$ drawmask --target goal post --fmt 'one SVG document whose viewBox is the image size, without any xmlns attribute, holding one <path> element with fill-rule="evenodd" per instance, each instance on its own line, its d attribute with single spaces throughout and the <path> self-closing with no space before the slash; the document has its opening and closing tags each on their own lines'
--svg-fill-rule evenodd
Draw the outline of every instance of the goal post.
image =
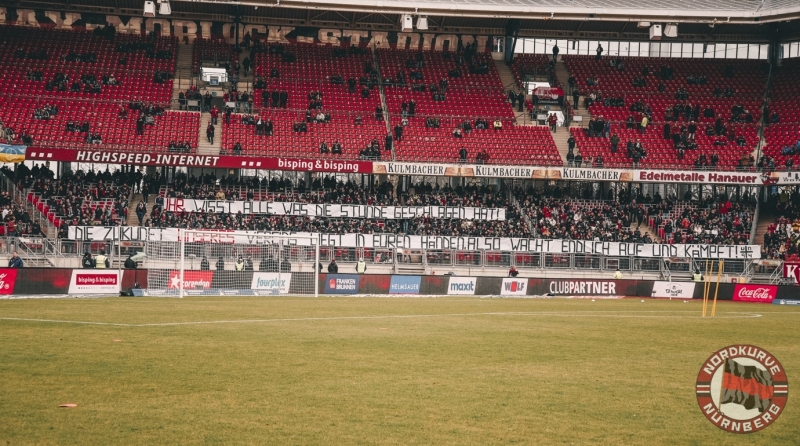
<svg viewBox="0 0 800 446">
<path fill-rule="evenodd" d="M 304 295 L 317 297 L 319 293 L 319 273 L 318 268 L 320 256 L 317 239 L 311 235 L 240 234 L 235 232 L 190 230 L 180 229 L 177 233 L 177 240 L 167 241 L 148 241 L 145 246 L 146 261 L 145 265 L 148 269 L 148 279 L 147 294 L 181 297 L 196 295 Z"/>
</svg>

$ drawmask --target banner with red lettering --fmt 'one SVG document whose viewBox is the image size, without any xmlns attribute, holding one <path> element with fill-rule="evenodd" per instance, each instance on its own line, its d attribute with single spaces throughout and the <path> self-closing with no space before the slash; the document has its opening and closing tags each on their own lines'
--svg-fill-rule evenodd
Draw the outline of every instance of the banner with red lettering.
<svg viewBox="0 0 800 446">
<path fill-rule="evenodd" d="M 121 289 L 120 276 L 119 271 L 99 269 L 84 269 L 80 270 L 73 270 L 68 291 L 69 294 L 95 294 L 118 295 Z"/>
<path fill-rule="evenodd" d="M 564 94 L 563 90 L 559 87 L 539 87 L 533 90 L 533 94 L 537 97 L 538 103 L 543 104 L 562 104 Z"/>
<path fill-rule="evenodd" d="M 800 283 L 800 262 L 785 261 L 783 264 L 783 278 L 789 279 L 794 281 L 794 283 Z"/>
<path fill-rule="evenodd" d="M 775 299 L 777 293 L 778 287 L 774 285 L 750 284 L 737 284 L 734 288 L 733 301 L 755 302 L 770 303 Z"/>
<path fill-rule="evenodd" d="M 239 168 L 294 171 L 312 171 L 346 173 L 372 173 L 372 161 L 356 161 L 333 159 L 315 159 L 268 157 L 214 155 L 176 154 L 162 152 L 119 152 L 100 150 L 86 150 L 64 149 L 34 148 L 29 147 L 26 156 L 26 160 L 34 160 L 118 164 L 129 164 L 139 166 L 179 166 L 209 168 Z"/>
</svg>

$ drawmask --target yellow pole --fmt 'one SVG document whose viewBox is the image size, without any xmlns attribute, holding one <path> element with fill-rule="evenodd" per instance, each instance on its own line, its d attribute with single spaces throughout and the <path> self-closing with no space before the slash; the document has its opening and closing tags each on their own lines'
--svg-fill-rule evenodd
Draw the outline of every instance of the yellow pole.
<svg viewBox="0 0 800 446">
<path fill-rule="evenodd" d="M 724 260 L 720 260 L 718 263 L 718 268 L 717 281 L 715 291 L 714 300 L 713 302 L 711 316 L 714 317 L 715 315 L 717 300 L 719 288 L 721 280 L 721 274 L 724 264 Z"/>
</svg>

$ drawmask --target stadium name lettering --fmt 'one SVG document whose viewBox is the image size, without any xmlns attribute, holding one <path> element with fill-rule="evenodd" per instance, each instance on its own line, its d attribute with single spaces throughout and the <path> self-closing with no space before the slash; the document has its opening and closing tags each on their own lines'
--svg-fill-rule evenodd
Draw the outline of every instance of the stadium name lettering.
<svg viewBox="0 0 800 446">
<path fill-rule="evenodd" d="M 140 34 L 143 28 L 149 32 L 154 30 L 156 25 L 160 26 L 162 35 L 175 37 L 179 40 L 187 39 L 192 43 L 196 38 L 211 39 L 214 22 L 186 19 L 147 18 L 126 16 L 89 14 L 84 17 L 78 12 L 45 11 L 19 8 L 13 9 L 14 15 L 10 16 L 8 8 L 0 7 L 0 24 L 14 24 L 20 26 L 31 26 L 54 27 L 58 29 L 71 29 L 76 22 L 83 21 L 87 31 L 110 24 L 120 33 Z M 264 36 L 268 42 L 290 43 L 290 39 L 300 43 L 338 46 L 347 41 L 353 46 L 359 45 L 364 39 L 368 41 L 367 47 L 390 48 L 390 31 L 353 30 L 332 28 L 303 27 L 298 30 L 291 26 L 225 22 L 221 24 L 221 33 L 229 44 L 236 44 L 236 35 L 242 36 L 247 32 Z M 442 51 L 446 47 L 452 50 L 457 47 L 459 40 L 463 46 L 476 41 L 479 48 L 486 48 L 489 37 L 485 35 L 465 35 L 422 33 L 392 33 L 396 38 L 395 46 L 399 49 L 417 49 Z M 232 32 L 238 28 L 239 33 Z"/>
<path fill-rule="evenodd" d="M 174 165 L 204 167 L 212 167 L 216 166 L 220 158 L 219 156 L 187 155 L 155 154 L 128 152 L 104 152 L 78 151 L 75 161 L 118 164 L 153 165 Z"/>
</svg>

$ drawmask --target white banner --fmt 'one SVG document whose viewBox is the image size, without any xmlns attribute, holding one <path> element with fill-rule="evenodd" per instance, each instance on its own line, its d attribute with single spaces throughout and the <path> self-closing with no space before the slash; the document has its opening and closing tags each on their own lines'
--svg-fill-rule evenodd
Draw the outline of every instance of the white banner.
<svg viewBox="0 0 800 446">
<path fill-rule="evenodd" d="M 524 252 L 536 252 L 554 254 L 578 254 L 623 257 L 666 258 L 759 259 L 761 255 L 760 245 L 646 244 L 573 240 L 558 240 L 493 237 L 433 236 L 402 235 L 386 233 L 376 234 L 333 234 L 243 231 L 220 231 L 216 232 L 183 232 L 185 241 L 189 243 L 206 243 L 268 245 L 277 242 L 271 235 L 282 235 L 290 238 L 283 243 L 302 245 L 312 244 L 310 237 L 321 246 L 383 249 L 478 250 Z M 74 240 L 91 241 L 118 240 L 124 242 L 149 241 L 180 241 L 180 230 L 176 228 L 167 228 L 75 226 L 69 228 L 69 238 Z"/>
<path fill-rule="evenodd" d="M 477 281 L 476 277 L 459 277 L 451 276 L 449 281 L 449 285 L 447 295 L 475 295 L 476 281 Z"/>
<path fill-rule="evenodd" d="M 324 217 L 341 218 L 398 219 L 409 219 L 419 217 L 426 217 L 446 219 L 491 220 L 506 220 L 506 210 L 501 208 L 490 208 L 447 206 L 381 206 L 334 204 L 314 204 L 294 202 L 252 201 L 221 201 L 169 198 L 165 200 L 164 209 L 171 212 L 200 212 L 258 214 Z"/>
<path fill-rule="evenodd" d="M 501 295 L 526 295 L 527 291 L 527 287 L 528 279 L 507 278 L 503 280 L 501 287 Z"/>
<path fill-rule="evenodd" d="M 254 290 L 277 290 L 279 294 L 288 294 L 290 286 L 292 273 L 271 273 L 255 272 L 253 275 L 251 287 Z"/>
<path fill-rule="evenodd" d="M 677 282 L 655 281 L 652 292 L 652 297 L 657 298 L 668 298 L 691 299 L 692 300 L 696 284 L 695 282 Z"/>
<path fill-rule="evenodd" d="M 121 287 L 121 276 L 118 271 L 103 269 L 77 269 L 72 271 L 68 294 L 96 294 L 119 295 Z"/>
</svg>

